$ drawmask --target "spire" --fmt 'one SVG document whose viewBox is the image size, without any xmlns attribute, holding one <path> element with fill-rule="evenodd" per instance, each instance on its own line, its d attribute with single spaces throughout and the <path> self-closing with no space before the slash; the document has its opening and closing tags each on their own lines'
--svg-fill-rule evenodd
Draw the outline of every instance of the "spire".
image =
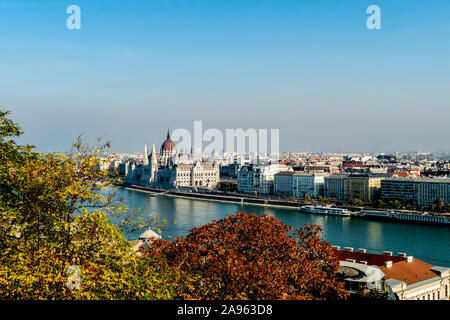
<svg viewBox="0 0 450 320">
<path fill-rule="evenodd" d="M 155 144 L 153 142 L 151 157 L 151 166 L 153 167 L 157 165 L 156 152 L 155 148 Z"/>
<path fill-rule="evenodd" d="M 167 139 L 170 139 L 170 133 L 168 128 L 167 135 Z"/>
<path fill-rule="evenodd" d="M 145 144 L 144 150 L 144 154 L 143 165 L 147 165 L 149 164 L 148 157 L 147 145 Z"/>
</svg>

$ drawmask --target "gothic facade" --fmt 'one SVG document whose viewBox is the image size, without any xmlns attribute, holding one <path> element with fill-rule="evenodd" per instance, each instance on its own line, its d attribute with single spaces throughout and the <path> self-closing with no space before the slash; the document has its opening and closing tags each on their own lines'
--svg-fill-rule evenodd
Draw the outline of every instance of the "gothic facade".
<svg viewBox="0 0 450 320">
<path fill-rule="evenodd" d="M 147 146 L 144 147 L 144 155 L 142 163 L 131 162 L 127 164 L 128 168 L 125 182 L 137 185 L 170 189 L 182 187 L 189 188 L 215 188 L 220 180 L 220 174 L 219 165 L 214 163 L 208 163 L 195 160 L 193 154 L 177 153 L 174 142 L 170 139 L 170 134 L 168 131 L 167 136 L 161 147 L 158 155 L 154 144 L 153 143 L 152 152 L 148 155 Z"/>
</svg>

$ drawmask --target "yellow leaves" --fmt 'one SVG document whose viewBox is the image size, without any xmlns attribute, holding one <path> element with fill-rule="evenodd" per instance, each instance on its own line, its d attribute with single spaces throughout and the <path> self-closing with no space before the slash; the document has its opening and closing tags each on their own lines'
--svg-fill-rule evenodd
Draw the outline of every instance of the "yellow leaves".
<svg viewBox="0 0 450 320">
<path fill-rule="evenodd" d="M 112 216 L 116 216 L 126 225 L 147 227 L 149 223 L 141 217 L 135 222 L 129 217 L 129 206 L 119 203 L 98 191 L 111 183 L 106 173 L 99 171 L 99 155 L 102 151 L 102 147 L 92 148 L 78 140 L 74 145 L 75 153 L 66 155 L 57 153 L 49 154 L 38 153 L 31 154 L 31 147 L 20 162 L 9 161 L 0 163 L 0 174 L 5 173 L 15 197 L 11 203 L 3 200 L 12 194 L 0 194 L 0 214 L 9 221 L 16 219 L 18 228 L 12 228 L 11 234 L 22 234 L 20 238 L 10 237 L 2 238 L 0 261 L 0 299 L 133 299 L 137 297 L 152 299 L 160 297 L 173 298 L 176 284 L 171 278 L 177 278 L 178 271 L 171 270 L 164 262 L 147 259 L 138 259 L 131 252 L 131 247 L 118 227 L 110 222 Z M 70 264 L 81 268 L 82 285 L 80 290 L 70 290 L 67 286 L 67 275 L 65 271 Z"/>
</svg>

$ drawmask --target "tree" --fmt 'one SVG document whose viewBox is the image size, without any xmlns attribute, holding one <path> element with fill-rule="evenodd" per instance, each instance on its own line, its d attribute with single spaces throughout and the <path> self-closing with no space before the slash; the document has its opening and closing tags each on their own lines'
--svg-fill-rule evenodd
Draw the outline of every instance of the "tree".
<svg viewBox="0 0 450 320">
<path fill-rule="evenodd" d="M 401 202 L 398 200 L 391 201 L 393 200 L 389 201 L 389 207 L 395 209 L 399 209 L 401 206 Z"/>
<path fill-rule="evenodd" d="M 386 289 L 381 291 L 379 290 L 371 290 L 366 287 L 361 292 L 353 293 L 352 293 L 348 299 L 349 300 L 353 302 L 354 301 L 369 300 L 373 301 L 374 300 L 391 300 L 390 294 L 388 290 Z"/>
<path fill-rule="evenodd" d="M 66 155 L 57 153 L 45 154 L 35 152 L 31 146 L 20 146 L 13 139 L 21 134 L 20 127 L 8 118 L 8 112 L 0 111 L 0 252 L 0 299 L 134 299 L 138 298 L 165 299 L 176 297 L 177 292 L 183 292 L 177 283 L 189 283 L 188 279 L 177 281 L 182 275 L 175 266 L 169 269 L 165 261 L 154 257 L 137 258 L 122 231 L 121 224 L 134 230 L 140 225 L 145 228 L 150 222 L 135 221 L 133 213 L 123 204 L 115 200 L 115 194 L 101 195 L 106 187 L 111 187 L 114 181 L 107 177 L 107 173 L 99 170 L 99 156 L 110 142 L 101 143 L 96 147 L 91 147 L 80 139 L 73 145 L 73 151 Z M 81 273 L 78 278 L 68 273 L 71 269 Z"/>
<path fill-rule="evenodd" d="M 374 202 L 374 206 L 377 208 L 383 208 L 385 204 L 384 203 L 381 199 L 379 199 Z"/>
<path fill-rule="evenodd" d="M 321 230 L 320 226 L 308 225 L 291 233 L 292 228 L 276 218 L 265 215 L 261 217 L 240 212 L 222 219 L 192 230 L 188 236 L 176 238 L 173 242 L 166 240 L 156 240 L 146 255 L 153 256 L 163 256 L 170 265 L 180 266 L 183 271 L 197 281 L 181 295 L 187 299 L 328 299 L 345 298 L 348 294 L 343 284 L 335 278 L 340 264 L 330 245 L 319 237 Z"/>
<path fill-rule="evenodd" d="M 356 206 L 363 206 L 365 205 L 364 201 L 363 201 L 359 199 L 355 198 L 355 199 L 350 200 L 350 204 Z"/>
<path fill-rule="evenodd" d="M 231 192 L 235 192 L 238 191 L 237 184 L 236 182 L 232 182 L 226 181 L 224 182 L 220 182 L 218 183 L 216 188 L 221 191 Z"/>
<path fill-rule="evenodd" d="M 435 200 L 432 205 L 432 211 L 439 212 L 443 212 L 445 204 L 444 200 L 441 198 L 439 198 Z"/>
</svg>

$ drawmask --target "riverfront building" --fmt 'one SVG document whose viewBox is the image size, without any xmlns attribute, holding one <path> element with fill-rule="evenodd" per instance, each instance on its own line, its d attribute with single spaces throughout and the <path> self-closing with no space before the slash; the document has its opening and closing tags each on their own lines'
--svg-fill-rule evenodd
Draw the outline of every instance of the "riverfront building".
<svg viewBox="0 0 450 320">
<path fill-rule="evenodd" d="M 381 199 L 387 202 L 396 200 L 409 202 L 413 203 L 415 198 L 414 195 L 414 178 L 392 178 L 390 179 L 385 179 L 381 181 Z"/>
<path fill-rule="evenodd" d="M 334 198 L 338 201 L 342 201 L 346 199 L 346 180 L 348 176 L 347 174 L 336 174 L 324 178 L 324 182 L 325 198 L 330 198 L 330 199 Z"/>
<path fill-rule="evenodd" d="M 321 173 L 307 173 L 296 172 L 290 171 L 280 172 L 275 175 L 274 184 L 274 195 L 284 196 L 299 197 L 303 198 L 307 196 L 312 198 L 316 198 L 324 195 L 324 178 L 329 174 Z"/>
<path fill-rule="evenodd" d="M 415 204 L 419 206 L 430 206 L 437 200 L 442 198 L 444 205 L 450 204 L 450 179 L 428 178 L 417 178 L 414 182 Z"/>
<path fill-rule="evenodd" d="M 236 180 L 237 178 L 238 173 L 241 167 L 241 164 L 237 162 L 239 161 L 236 159 L 234 159 L 233 163 L 230 163 L 226 165 L 222 165 L 220 168 L 220 178 L 225 179 L 229 179 Z"/>
<path fill-rule="evenodd" d="M 390 179 L 386 179 L 381 182 L 381 198 L 385 201 L 395 200 L 408 201 L 415 205 L 429 207 L 437 200 L 442 198 L 444 205 L 448 205 L 450 202 L 450 179 L 430 178 L 392 178 Z"/>
<path fill-rule="evenodd" d="M 167 136 L 161 147 L 158 155 L 154 144 L 150 156 L 145 145 L 144 152 L 144 157 L 142 163 L 137 163 L 132 161 L 127 164 L 127 169 L 125 170 L 127 174 L 125 182 L 145 186 L 157 187 L 170 189 L 179 187 L 200 188 L 215 188 L 220 179 L 219 170 L 219 166 L 214 163 L 207 163 L 199 161 L 195 161 L 192 153 L 189 155 L 182 153 L 178 154 L 168 131 Z"/>
<path fill-rule="evenodd" d="M 284 196 L 292 196 L 293 194 L 292 189 L 293 191 L 293 178 L 294 172 L 292 171 L 289 171 L 285 172 L 280 172 L 274 175 L 274 193 L 275 195 Z"/>
<path fill-rule="evenodd" d="M 367 202 L 371 202 L 375 200 L 380 197 L 381 180 L 382 180 L 390 176 L 381 174 L 377 175 L 365 174 L 354 174 L 348 176 L 346 180 L 346 196 L 347 200 L 358 199 Z"/>
<path fill-rule="evenodd" d="M 324 178 L 329 174 L 307 173 L 295 173 L 292 177 L 293 182 L 292 193 L 293 197 L 299 197 L 304 198 L 308 196 L 312 198 L 316 198 L 324 195 Z"/>
<path fill-rule="evenodd" d="M 237 181 L 238 185 L 238 191 L 248 193 L 253 193 L 262 194 L 266 195 L 274 193 L 274 183 L 275 175 L 280 172 L 287 171 L 293 171 L 292 168 L 282 164 L 272 164 L 266 165 L 256 164 L 251 164 L 242 167 L 238 173 Z"/>
</svg>

